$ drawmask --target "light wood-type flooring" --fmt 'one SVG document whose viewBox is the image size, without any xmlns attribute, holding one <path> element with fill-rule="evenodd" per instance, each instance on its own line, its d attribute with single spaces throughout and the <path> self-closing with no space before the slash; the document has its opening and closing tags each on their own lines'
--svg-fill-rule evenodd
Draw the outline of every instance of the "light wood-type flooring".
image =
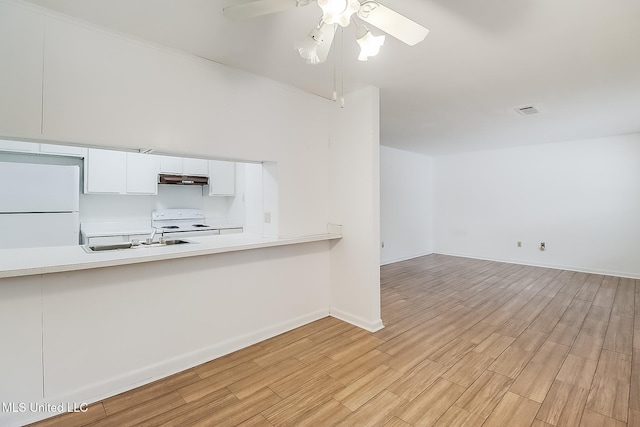
<svg viewBox="0 0 640 427">
<path fill-rule="evenodd" d="M 96 403 L 84 414 L 68 414 L 42 422 L 39 426 L 155 426 L 160 425 L 191 426 L 434 426 L 640 426 L 640 280 L 622 278 L 437 255 L 432 255 L 385 266 L 381 269 L 382 317 L 386 327 L 374 334 L 329 317 L 156 382 Z"/>
</svg>

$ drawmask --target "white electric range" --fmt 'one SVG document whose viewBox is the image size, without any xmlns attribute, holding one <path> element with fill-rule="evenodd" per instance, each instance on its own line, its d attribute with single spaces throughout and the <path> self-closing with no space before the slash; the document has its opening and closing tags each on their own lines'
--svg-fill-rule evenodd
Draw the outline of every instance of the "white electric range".
<svg viewBox="0 0 640 427">
<path fill-rule="evenodd" d="M 205 216 L 203 211 L 198 209 L 165 209 L 152 212 L 152 221 L 151 225 L 166 238 L 179 238 L 203 236 L 220 234 L 220 230 L 209 225 L 205 224 Z"/>
</svg>

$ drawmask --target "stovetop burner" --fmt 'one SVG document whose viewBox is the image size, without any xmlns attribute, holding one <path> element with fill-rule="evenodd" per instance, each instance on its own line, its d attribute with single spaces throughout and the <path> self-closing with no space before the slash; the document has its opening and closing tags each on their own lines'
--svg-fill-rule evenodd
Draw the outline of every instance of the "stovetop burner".
<svg viewBox="0 0 640 427">
<path fill-rule="evenodd" d="M 166 229 L 179 229 L 180 227 L 175 225 L 171 225 L 169 226 L 164 226 L 161 228 Z"/>
<path fill-rule="evenodd" d="M 199 228 L 210 228 L 210 226 L 203 224 L 193 224 L 192 227 Z"/>
</svg>

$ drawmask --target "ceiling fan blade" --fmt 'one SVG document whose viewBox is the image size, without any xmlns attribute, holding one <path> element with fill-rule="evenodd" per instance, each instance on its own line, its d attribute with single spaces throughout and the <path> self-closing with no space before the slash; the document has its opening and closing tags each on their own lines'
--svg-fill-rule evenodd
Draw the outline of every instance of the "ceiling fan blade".
<svg viewBox="0 0 640 427">
<path fill-rule="evenodd" d="M 404 16 L 374 1 L 365 1 L 356 15 L 363 20 L 405 43 L 412 46 L 423 40 L 429 32 L 428 29 Z"/>
<path fill-rule="evenodd" d="M 264 15 L 283 11 L 311 3 L 311 1 L 289 0 L 258 0 L 252 2 L 234 5 L 223 8 L 223 13 L 225 17 L 231 20 L 242 20 Z"/>
<path fill-rule="evenodd" d="M 332 45 L 333 40 L 337 29 L 337 24 L 324 24 L 322 27 L 323 40 L 321 44 L 317 47 L 317 52 L 319 59 L 319 63 L 325 62 L 327 58 Z"/>
</svg>

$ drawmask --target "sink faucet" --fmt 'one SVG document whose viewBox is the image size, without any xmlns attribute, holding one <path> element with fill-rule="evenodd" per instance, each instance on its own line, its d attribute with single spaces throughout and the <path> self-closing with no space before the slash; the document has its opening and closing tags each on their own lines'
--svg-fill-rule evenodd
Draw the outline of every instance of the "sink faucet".
<svg viewBox="0 0 640 427">
<path fill-rule="evenodd" d="M 158 230 L 154 227 L 151 232 L 149 236 L 148 238 L 147 236 L 146 243 L 148 244 L 152 244 L 155 237 L 155 235 L 157 231 Z"/>
</svg>

